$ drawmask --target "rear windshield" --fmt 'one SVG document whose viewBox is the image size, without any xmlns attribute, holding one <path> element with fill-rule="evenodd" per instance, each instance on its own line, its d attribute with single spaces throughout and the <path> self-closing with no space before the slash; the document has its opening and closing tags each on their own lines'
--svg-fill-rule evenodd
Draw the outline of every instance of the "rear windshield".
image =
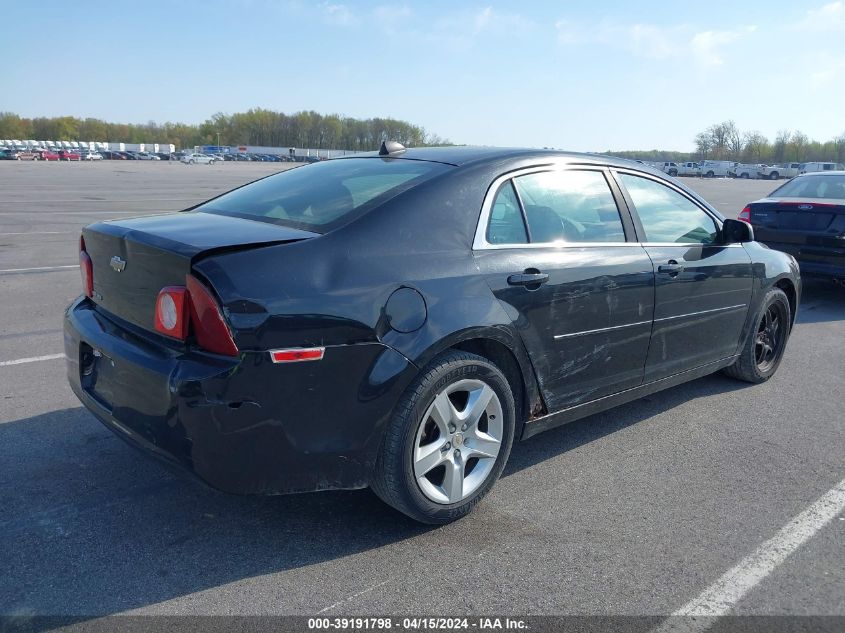
<svg viewBox="0 0 845 633">
<path fill-rule="evenodd" d="M 822 175 L 814 176 L 810 175 L 796 178 L 786 183 L 772 193 L 771 197 L 818 198 L 845 199 L 845 175 Z"/>
<path fill-rule="evenodd" d="M 446 164 L 402 159 L 351 158 L 326 161 L 295 168 L 252 183 L 200 205 L 194 210 L 270 222 L 319 233 L 325 233 L 360 216 L 402 192 L 449 169 Z"/>
</svg>

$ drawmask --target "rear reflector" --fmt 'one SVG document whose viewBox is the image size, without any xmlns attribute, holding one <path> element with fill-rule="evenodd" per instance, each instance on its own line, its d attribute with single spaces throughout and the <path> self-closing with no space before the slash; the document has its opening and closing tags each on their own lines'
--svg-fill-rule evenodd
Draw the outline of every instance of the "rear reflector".
<svg viewBox="0 0 845 633">
<path fill-rule="evenodd" d="M 187 291 L 185 287 L 170 286 L 164 288 L 159 292 L 156 303 L 154 324 L 156 331 L 179 340 L 185 340 L 188 332 L 188 313 L 187 308 L 188 302 Z"/>
<path fill-rule="evenodd" d="M 79 255 L 80 271 L 82 279 L 83 291 L 86 297 L 91 298 L 93 297 L 93 264 L 91 259 L 86 250 L 84 239 L 81 235 L 80 238 L 80 251 Z"/>
<path fill-rule="evenodd" d="M 738 220 L 751 224 L 751 206 L 747 206 L 739 213 Z"/>
<path fill-rule="evenodd" d="M 189 296 L 190 315 L 194 333 L 200 347 L 208 351 L 228 356 L 238 356 L 239 352 L 215 298 L 207 288 L 189 273 L 186 277 L 187 289 Z"/>
<path fill-rule="evenodd" d="M 315 348 L 297 348 L 274 350 L 269 351 L 274 363 L 284 363 L 321 360 L 324 357 L 325 347 L 317 347 Z"/>
</svg>

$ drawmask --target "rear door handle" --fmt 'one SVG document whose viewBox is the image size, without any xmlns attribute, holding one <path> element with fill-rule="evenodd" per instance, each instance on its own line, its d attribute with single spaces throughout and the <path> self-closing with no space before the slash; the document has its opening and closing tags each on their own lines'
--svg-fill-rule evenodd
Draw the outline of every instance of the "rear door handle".
<svg viewBox="0 0 845 633">
<path fill-rule="evenodd" d="M 522 273 L 510 275 L 507 279 L 508 285 L 519 286 L 531 286 L 535 285 L 538 286 L 545 283 L 549 280 L 549 275 L 544 273 Z"/>
<path fill-rule="evenodd" d="M 668 264 L 660 265 L 658 267 L 658 272 L 663 274 L 676 275 L 684 271 L 684 266 L 676 261 L 674 260 L 669 260 Z"/>
</svg>

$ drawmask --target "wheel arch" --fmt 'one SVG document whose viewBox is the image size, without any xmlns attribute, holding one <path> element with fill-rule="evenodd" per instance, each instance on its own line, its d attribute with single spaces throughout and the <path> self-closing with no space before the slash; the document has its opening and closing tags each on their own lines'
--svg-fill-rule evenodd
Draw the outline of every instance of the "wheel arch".
<svg viewBox="0 0 845 633">
<path fill-rule="evenodd" d="M 787 277 L 781 277 L 771 286 L 773 287 L 781 289 L 786 295 L 788 299 L 790 308 L 790 329 L 794 324 L 798 307 L 798 293 L 794 283 Z"/>
<path fill-rule="evenodd" d="M 508 381 L 515 398 L 517 425 L 514 438 L 519 439 L 525 422 L 534 417 L 544 414 L 546 409 L 539 388 L 534 369 L 518 335 L 503 327 L 470 328 L 456 332 L 432 345 L 414 361 L 420 367 L 425 366 L 440 354 L 450 350 L 458 350 L 472 353 L 485 358 L 500 369 Z"/>
</svg>

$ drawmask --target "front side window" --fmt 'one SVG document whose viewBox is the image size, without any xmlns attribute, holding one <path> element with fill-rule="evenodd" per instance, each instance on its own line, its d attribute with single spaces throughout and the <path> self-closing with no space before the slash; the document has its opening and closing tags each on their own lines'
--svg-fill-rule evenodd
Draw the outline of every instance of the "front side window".
<svg viewBox="0 0 845 633">
<path fill-rule="evenodd" d="M 633 202 L 645 232 L 645 241 L 656 243 L 692 243 L 711 244 L 715 242 L 717 237 L 717 228 L 713 219 L 689 199 L 672 189 L 653 180 L 628 174 L 619 175 Z"/>
<path fill-rule="evenodd" d="M 577 243 L 602 242 L 625 242 L 624 229 L 616 203 L 603 173 L 598 171 L 567 170 L 534 173 L 515 178 L 514 182 L 523 204 L 532 243 L 572 242 Z"/>
</svg>

